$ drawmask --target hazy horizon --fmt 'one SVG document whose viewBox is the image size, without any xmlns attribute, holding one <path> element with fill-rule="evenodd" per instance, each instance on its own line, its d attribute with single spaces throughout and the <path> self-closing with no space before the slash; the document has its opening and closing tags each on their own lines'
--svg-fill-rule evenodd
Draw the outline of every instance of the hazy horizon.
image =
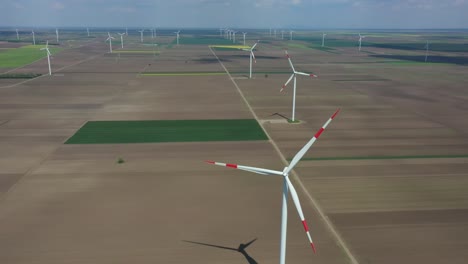
<svg viewBox="0 0 468 264">
<path fill-rule="evenodd" d="M 123 0 L 50 0 L 42 1 L 22 0 L 7 0 L 0 12 L 0 27 L 75 27 L 109 27 L 114 28 L 131 27 L 190 28 L 218 28 L 222 27 L 260 29 L 277 28 L 316 29 L 387 29 L 409 30 L 414 29 L 468 29 L 468 0 L 448 0 L 443 2 L 434 0 L 388 0 L 383 2 L 375 0 L 239 0 L 174 0 L 170 1 L 154 0 L 144 0 L 136 2 Z"/>
</svg>

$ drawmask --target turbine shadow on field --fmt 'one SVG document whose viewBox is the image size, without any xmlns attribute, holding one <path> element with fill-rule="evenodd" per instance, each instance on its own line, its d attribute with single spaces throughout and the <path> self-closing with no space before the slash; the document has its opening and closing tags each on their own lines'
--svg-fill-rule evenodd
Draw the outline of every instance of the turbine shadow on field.
<svg viewBox="0 0 468 264">
<path fill-rule="evenodd" d="M 251 244 L 257 240 L 257 238 L 254 239 L 245 244 L 241 243 L 238 247 L 239 248 L 234 248 L 217 245 L 204 243 L 192 241 L 183 240 L 183 242 L 195 244 L 204 246 L 213 247 L 221 249 L 235 251 L 241 253 L 245 258 L 249 264 L 258 264 L 256 260 L 251 257 L 246 251 L 246 248 L 251 245 Z"/>
<path fill-rule="evenodd" d="M 291 121 L 289 120 L 291 119 L 282 114 L 278 113 L 275 113 L 269 116 L 275 116 L 276 115 L 281 117 L 287 120 L 287 121 Z"/>
</svg>

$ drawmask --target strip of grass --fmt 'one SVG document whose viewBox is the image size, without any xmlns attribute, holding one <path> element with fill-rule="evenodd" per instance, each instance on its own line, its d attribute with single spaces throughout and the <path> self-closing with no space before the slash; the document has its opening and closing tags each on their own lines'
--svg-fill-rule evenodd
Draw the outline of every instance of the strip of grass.
<svg viewBox="0 0 468 264">
<path fill-rule="evenodd" d="M 165 120 L 143 121 L 89 121 L 69 139 L 64 144 L 108 144 L 133 143 L 183 142 L 225 141 L 241 141 L 264 140 L 268 139 L 255 119 L 235 119 L 231 120 Z"/>
<path fill-rule="evenodd" d="M 396 156 L 365 156 L 343 157 L 324 157 L 308 158 L 304 158 L 301 160 L 308 161 L 312 161 L 335 160 L 378 160 L 401 159 L 429 159 L 452 158 L 468 158 L 468 154 L 464 155 L 418 155 Z M 288 162 L 292 160 L 292 158 L 288 158 Z"/>
<path fill-rule="evenodd" d="M 24 66 L 40 59 L 46 57 L 46 52 L 40 49 L 45 47 L 45 45 L 29 45 L 18 48 L 10 49 L 4 51 L 0 51 L 0 68 L 15 68 L 19 67 Z M 52 54 L 58 52 L 61 48 L 51 47 L 49 44 L 49 49 Z"/>
</svg>

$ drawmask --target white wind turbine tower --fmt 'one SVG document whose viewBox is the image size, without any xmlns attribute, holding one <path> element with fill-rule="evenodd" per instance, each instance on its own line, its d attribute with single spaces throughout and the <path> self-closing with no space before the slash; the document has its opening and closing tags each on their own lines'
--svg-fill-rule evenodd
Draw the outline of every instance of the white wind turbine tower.
<svg viewBox="0 0 468 264">
<path fill-rule="evenodd" d="M 293 40 L 293 32 L 295 32 L 291 30 L 290 33 L 290 40 Z"/>
<path fill-rule="evenodd" d="M 144 29 L 140 30 L 142 31 L 137 31 L 140 32 L 140 39 L 142 43 L 143 41 L 143 35 Z"/>
<path fill-rule="evenodd" d="M 36 45 L 35 38 L 35 33 L 32 29 L 32 31 L 33 45 Z"/>
<path fill-rule="evenodd" d="M 174 32 L 176 35 L 177 47 L 179 44 L 179 40 L 180 30 L 176 32 Z"/>
<path fill-rule="evenodd" d="M 282 87 L 280 91 L 282 92 L 287 85 L 289 84 L 292 79 L 294 79 L 293 82 L 294 86 L 293 91 L 293 96 L 292 115 L 292 119 L 290 119 L 294 122 L 295 121 L 295 117 L 296 91 L 296 75 L 301 75 L 313 77 L 318 77 L 317 75 L 313 74 L 309 74 L 302 72 L 300 72 L 296 71 L 293 65 L 287 50 L 285 50 L 285 53 L 288 60 L 291 68 L 293 72 L 289 79 L 287 81 Z"/>
<path fill-rule="evenodd" d="M 243 36 L 243 43 L 244 47 L 246 44 L 245 39 L 246 41 L 246 35 L 247 33 L 246 32 L 242 32 Z"/>
<path fill-rule="evenodd" d="M 287 214 L 288 192 L 292 193 L 290 194 L 298 213 L 307 237 L 315 254 L 316 249 L 310 234 L 309 228 L 305 219 L 297 192 L 294 186 L 289 178 L 289 174 L 292 170 L 307 152 L 334 118 L 339 112 L 339 108 L 316 133 L 301 149 L 294 157 L 288 166 L 281 171 L 266 169 L 235 164 L 231 164 L 212 161 L 206 161 L 207 163 L 220 166 L 242 170 L 263 175 L 271 175 L 284 177 L 283 178 L 282 207 L 281 224 L 280 256 L 280 264 L 285 264 L 286 258 L 287 222 L 288 217 Z"/>
<path fill-rule="evenodd" d="M 177 36 L 176 35 L 177 41 L 177 46 L 179 46 L 179 40 L 180 30 L 175 32 L 174 32 Z"/>
<path fill-rule="evenodd" d="M 56 38 L 58 44 L 59 42 L 59 32 L 57 27 L 55 33 L 56 31 Z"/>
<path fill-rule="evenodd" d="M 430 41 L 426 40 L 426 44 L 425 47 L 426 51 L 425 56 L 425 62 L 427 62 L 429 47 L 429 42 Z"/>
<path fill-rule="evenodd" d="M 237 42 L 236 41 L 235 38 L 237 31 L 233 31 L 233 43 Z"/>
<path fill-rule="evenodd" d="M 281 39 L 284 39 L 284 30 L 281 30 Z"/>
<path fill-rule="evenodd" d="M 253 60 L 256 64 L 256 61 L 255 57 L 254 52 L 253 52 L 258 43 L 257 41 L 250 49 L 243 49 L 244 51 L 248 51 L 250 54 L 250 66 L 249 75 L 249 79 L 252 79 L 252 62 Z"/>
<path fill-rule="evenodd" d="M 322 47 L 324 47 L 325 41 L 325 37 L 327 34 L 326 33 L 322 33 Z"/>
<path fill-rule="evenodd" d="M 16 35 L 18 41 L 19 39 L 19 33 L 17 28 L 16 30 Z"/>
<path fill-rule="evenodd" d="M 122 50 L 124 48 L 123 44 L 124 46 L 123 41 L 123 36 L 127 34 L 125 33 L 118 33 L 118 35 L 120 35 L 121 42 L 121 46 Z"/>
<path fill-rule="evenodd" d="M 359 51 L 361 51 L 362 38 L 363 40 L 365 38 L 365 36 L 362 36 L 359 32 Z"/>
<path fill-rule="evenodd" d="M 45 47 L 40 49 L 41 50 L 46 50 L 48 62 L 49 75 L 51 75 L 51 67 L 50 58 L 51 54 L 48 47 L 48 42 L 47 40 L 46 45 Z"/>
<path fill-rule="evenodd" d="M 111 36 L 109 32 L 108 33 L 108 39 L 107 37 L 106 41 L 109 41 L 109 45 L 110 53 L 112 53 L 112 39 L 116 39 L 115 38 Z"/>
</svg>

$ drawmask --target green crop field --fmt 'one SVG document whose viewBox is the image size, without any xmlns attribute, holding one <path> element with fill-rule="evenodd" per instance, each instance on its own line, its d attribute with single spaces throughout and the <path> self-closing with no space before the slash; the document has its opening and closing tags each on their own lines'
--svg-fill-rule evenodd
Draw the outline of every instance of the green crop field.
<svg viewBox="0 0 468 264">
<path fill-rule="evenodd" d="M 46 57 L 46 51 L 40 49 L 46 46 L 44 45 L 28 45 L 18 48 L 7 49 L 5 50 L 0 50 L 0 68 L 14 68 L 23 66 L 31 63 L 42 58 Z M 49 51 L 53 54 L 57 52 L 61 49 L 60 48 L 49 46 Z"/>
<path fill-rule="evenodd" d="M 215 141 L 241 141 L 264 140 L 268 139 L 255 119 L 235 119 L 231 120 L 165 120 L 143 121 L 89 121 L 69 139 L 64 144 L 107 144 L 130 143 L 147 143 L 170 142 L 192 142 Z"/>
</svg>

